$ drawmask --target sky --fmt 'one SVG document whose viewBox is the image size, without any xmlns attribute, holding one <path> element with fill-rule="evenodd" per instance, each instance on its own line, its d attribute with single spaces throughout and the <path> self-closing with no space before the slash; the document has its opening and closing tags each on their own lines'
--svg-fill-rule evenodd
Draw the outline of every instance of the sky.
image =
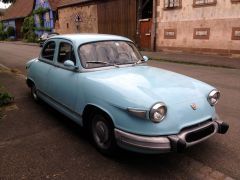
<svg viewBox="0 0 240 180">
<path fill-rule="evenodd" d="M 8 8 L 10 4 L 5 4 L 1 2 L 0 3 L 0 8 Z"/>
</svg>

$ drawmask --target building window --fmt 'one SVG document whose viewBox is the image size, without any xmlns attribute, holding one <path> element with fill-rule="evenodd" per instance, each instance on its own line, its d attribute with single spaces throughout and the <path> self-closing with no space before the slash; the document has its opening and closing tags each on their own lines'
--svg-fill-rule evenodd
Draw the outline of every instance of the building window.
<svg viewBox="0 0 240 180">
<path fill-rule="evenodd" d="M 176 33 L 177 33 L 176 29 L 164 29 L 164 39 L 176 39 Z"/>
<path fill-rule="evenodd" d="M 182 4 L 181 0 L 164 0 L 164 9 L 167 9 L 165 10 L 170 9 L 174 9 L 181 8 L 181 2 Z"/>
<path fill-rule="evenodd" d="M 37 24 L 41 23 L 40 22 L 40 19 L 38 15 L 36 15 L 35 18 Z"/>
<path fill-rule="evenodd" d="M 203 6 L 216 5 L 217 4 L 217 0 L 193 0 L 193 5 L 194 7 Z"/>
<path fill-rule="evenodd" d="M 208 40 L 210 36 L 210 28 L 195 28 L 194 30 L 193 39 L 204 39 Z"/>
<path fill-rule="evenodd" d="M 49 22 L 50 20 L 50 16 L 49 12 L 46 12 L 45 16 L 46 22 Z"/>
<path fill-rule="evenodd" d="M 233 27 L 232 30 L 232 40 L 240 40 L 240 27 Z"/>
<path fill-rule="evenodd" d="M 69 27 L 69 23 L 66 24 L 68 30 Z"/>
</svg>

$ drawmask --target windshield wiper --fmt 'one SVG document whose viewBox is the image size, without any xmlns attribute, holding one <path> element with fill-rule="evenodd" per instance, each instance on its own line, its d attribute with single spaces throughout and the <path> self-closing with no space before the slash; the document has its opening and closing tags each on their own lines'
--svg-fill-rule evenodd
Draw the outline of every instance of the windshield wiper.
<svg viewBox="0 0 240 180">
<path fill-rule="evenodd" d="M 144 62 L 144 59 L 139 59 L 138 61 L 133 64 L 136 65 L 141 63 Z"/>
<path fill-rule="evenodd" d="M 105 61 L 88 61 L 85 63 L 92 63 L 99 64 L 103 64 L 117 67 L 119 68 L 119 65 L 114 63 L 110 63 Z"/>
<path fill-rule="evenodd" d="M 108 65 L 110 63 L 103 61 L 86 61 L 86 63 L 90 63 L 99 64 L 107 64 Z"/>
</svg>

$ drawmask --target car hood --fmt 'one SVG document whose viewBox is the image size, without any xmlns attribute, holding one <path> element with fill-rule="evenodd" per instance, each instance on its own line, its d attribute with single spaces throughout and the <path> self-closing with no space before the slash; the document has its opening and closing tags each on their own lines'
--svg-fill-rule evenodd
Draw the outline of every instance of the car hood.
<svg viewBox="0 0 240 180">
<path fill-rule="evenodd" d="M 165 70 L 148 66 L 131 66 L 133 67 L 116 68 L 107 70 L 92 72 L 85 73 L 88 80 L 88 82 L 92 82 L 89 87 L 88 92 L 95 91 L 92 95 L 102 99 L 116 106 L 119 106 L 124 108 L 129 107 L 145 109 L 149 109 L 154 103 L 159 102 L 163 102 L 167 105 L 172 105 L 201 98 L 207 98 L 208 93 L 214 88 L 202 82 L 186 76 Z"/>
</svg>

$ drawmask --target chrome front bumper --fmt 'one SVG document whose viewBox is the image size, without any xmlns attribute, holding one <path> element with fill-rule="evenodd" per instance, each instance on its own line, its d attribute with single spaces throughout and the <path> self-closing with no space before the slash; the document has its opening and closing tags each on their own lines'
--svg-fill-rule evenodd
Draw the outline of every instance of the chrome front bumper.
<svg viewBox="0 0 240 180">
<path fill-rule="evenodd" d="M 115 136 L 117 143 L 120 147 L 134 151 L 148 153 L 164 153 L 174 151 L 180 152 L 187 148 L 191 146 L 199 143 L 207 139 L 216 133 L 225 134 L 229 128 L 228 124 L 227 124 L 222 121 L 216 120 L 218 121 L 209 121 L 202 123 L 183 129 L 179 134 L 175 135 L 164 136 L 156 137 L 141 136 L 125 132 L 115 128 Z"/>
</svg>

